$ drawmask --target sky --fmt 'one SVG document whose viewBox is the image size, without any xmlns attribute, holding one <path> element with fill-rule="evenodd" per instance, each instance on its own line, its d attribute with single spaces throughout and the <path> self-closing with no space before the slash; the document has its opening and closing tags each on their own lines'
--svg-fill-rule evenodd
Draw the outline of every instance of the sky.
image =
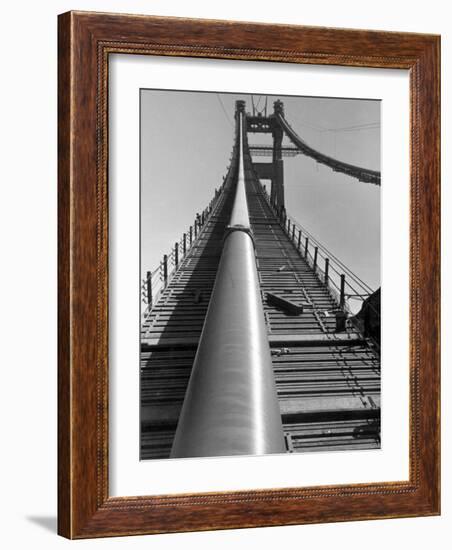
<svg viewBox="0 0 452 550">
<path fill-rule="evenodd" d="M 226 172 L 232 148 L 235 100 L 246 100 L 246 111 L 252 112 L 251 96 L 247 94 L 153 90 L 141 90 L 141 273 L 155 269 L 162 258 L 193 222 L 196 214 L 207 206 Z M 380 187 L 337 173 L 307 157 L 284 158 L 284 180 L 287 212 L 372 288 L 380 286 Z M 283 100 L 286 119 L 300 137 L 315 148 L 340 160 L 375 170 L 380 170 L 380 101 L 339 98 L 294 97 L 268 96 L 268 113 L 273 112 L 273 103 L 277 98 Z M 271 135 L 249 134 L 249 144 L 271 143 Z M 255 93 L 254 101 L 263 107 L 265 97 Z M 283 144 L 291 144 L 285 137 Z"/>
</svg>

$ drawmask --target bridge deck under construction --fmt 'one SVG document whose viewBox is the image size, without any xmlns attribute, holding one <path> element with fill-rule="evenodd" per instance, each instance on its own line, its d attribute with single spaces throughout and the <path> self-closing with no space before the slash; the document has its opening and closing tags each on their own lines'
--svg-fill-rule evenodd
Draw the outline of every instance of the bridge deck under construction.
<svg viewBox="0 0 452 550">
<path fill-rule="evenodd" d="M 246 191 L 269 342 L 271 348 L 273 368 L 285 437 L 287 452 L 343 450 L 378 448 L 380 444 L 380 364 L 378 354 L 372 345 L 353 328 L 337 333 L 335 314 L 339 309 L 338 302 L 329 289 L 305 259 L 302 251 L 279 219 L 254 171 L 250 156 L 245 156 Z M 183 258 L 143 324 L 141 339 L 141 459 L 165 458 L 169 455 L 215 279 L 222 249 L 222 245 L 232 206 L 232 184 L 227 180 L 193 245 Z M 268 293 L 304 307 L 302 314 L 293 314 L 268 300 Z"/>
</svg>

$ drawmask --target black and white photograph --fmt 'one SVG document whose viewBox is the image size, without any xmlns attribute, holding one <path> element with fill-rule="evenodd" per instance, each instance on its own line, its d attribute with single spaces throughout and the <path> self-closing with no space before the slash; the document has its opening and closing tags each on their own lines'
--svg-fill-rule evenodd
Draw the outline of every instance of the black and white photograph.
<svg viewBox="0 0 452 550">
<path fill-rule="evenodd" d="M 140 446 L 140 459 L 155 459 L 366 450 L 381 448 L 380 418 L 380 100 L 142 89 L 140 94 L 141 155 L 141 231 Z"/>
</svg>

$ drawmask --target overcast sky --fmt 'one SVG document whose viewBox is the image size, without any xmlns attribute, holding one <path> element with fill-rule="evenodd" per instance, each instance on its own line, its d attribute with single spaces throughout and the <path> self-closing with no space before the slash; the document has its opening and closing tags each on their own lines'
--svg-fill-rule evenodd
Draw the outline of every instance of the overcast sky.
<svg viewBox="0 0 452 550">
<path fill-rule="evenodd" d="M 246 94 L 141 90 L 141 274 L 154 269 L 163 257 L 193 222 L 196 213 L 208 204 L 226 172 L 232 147 L 235 100 L 246 100 L 246 110 L 251 112 L 251 96 Z M 380 188 L 340 174 L 306 157 L 284 158 L 284 177 L 287 211 L 352 270 L 373 288 L 380 286 Z M 268 109 L 272 113 L 274 100 L 281 99 L 284 103 L 286 119 L 303 140 L 322 152 L 341 160 L 380 171 L 380 102 L 373 100 L 292 97 L 282 96 L 268 96 Z M 249 143 L 271 143 L 271 137 L 259 134 L 249 134 Z M 257 103 L 260 97 L 257 93 L 254 97 Z"/>
</svg>

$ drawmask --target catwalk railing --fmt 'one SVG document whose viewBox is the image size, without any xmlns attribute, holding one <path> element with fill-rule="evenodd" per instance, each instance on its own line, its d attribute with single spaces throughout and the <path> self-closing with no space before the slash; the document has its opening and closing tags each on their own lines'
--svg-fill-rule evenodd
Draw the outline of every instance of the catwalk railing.
<svg viewBox="0 0 452 550">
<path fill-rule="evenodd" d="M 189 226 L 188 230 L 182 234 L 181 238 L 176 242 L 168 253 L 163 255 L 162 259 L 157 267 L 152 271 L 147 271 L 145 276 L 141 281 L 141 301 L 143 306 L 142 319 L 144 322 L 152 310 L 153 305 L 157 303 L 162 292 L 163 292 L 183 261 L 197 241 L 214 210 L 219 199 L 224 185 L 227 180 L 227 175 L 221 187 L 215 190 L 214 196 L 207 207 L 201 213 L 197 213 L 193 224 Z"/>
<path fill-rule="evenodd" d="M 318 278 L 327 288 L 331 296 L 337 304 L 338 309 L 344 311 L 348 317 L 354 316 L 361 308 L 363 304 L 375 291 L 363 281 L 301 225 L 288 214 L 284 208 L 278 208 L 273 204 L 264 186 L 261 186 L 262 192 L 278 220 L 294 246 L 310 267 Z M 370 304 L 369 306 L 378 318 L 380 318 L 380 311 Z M 337 313 L 332 310 L 332 314 Z"/>
</svg>

